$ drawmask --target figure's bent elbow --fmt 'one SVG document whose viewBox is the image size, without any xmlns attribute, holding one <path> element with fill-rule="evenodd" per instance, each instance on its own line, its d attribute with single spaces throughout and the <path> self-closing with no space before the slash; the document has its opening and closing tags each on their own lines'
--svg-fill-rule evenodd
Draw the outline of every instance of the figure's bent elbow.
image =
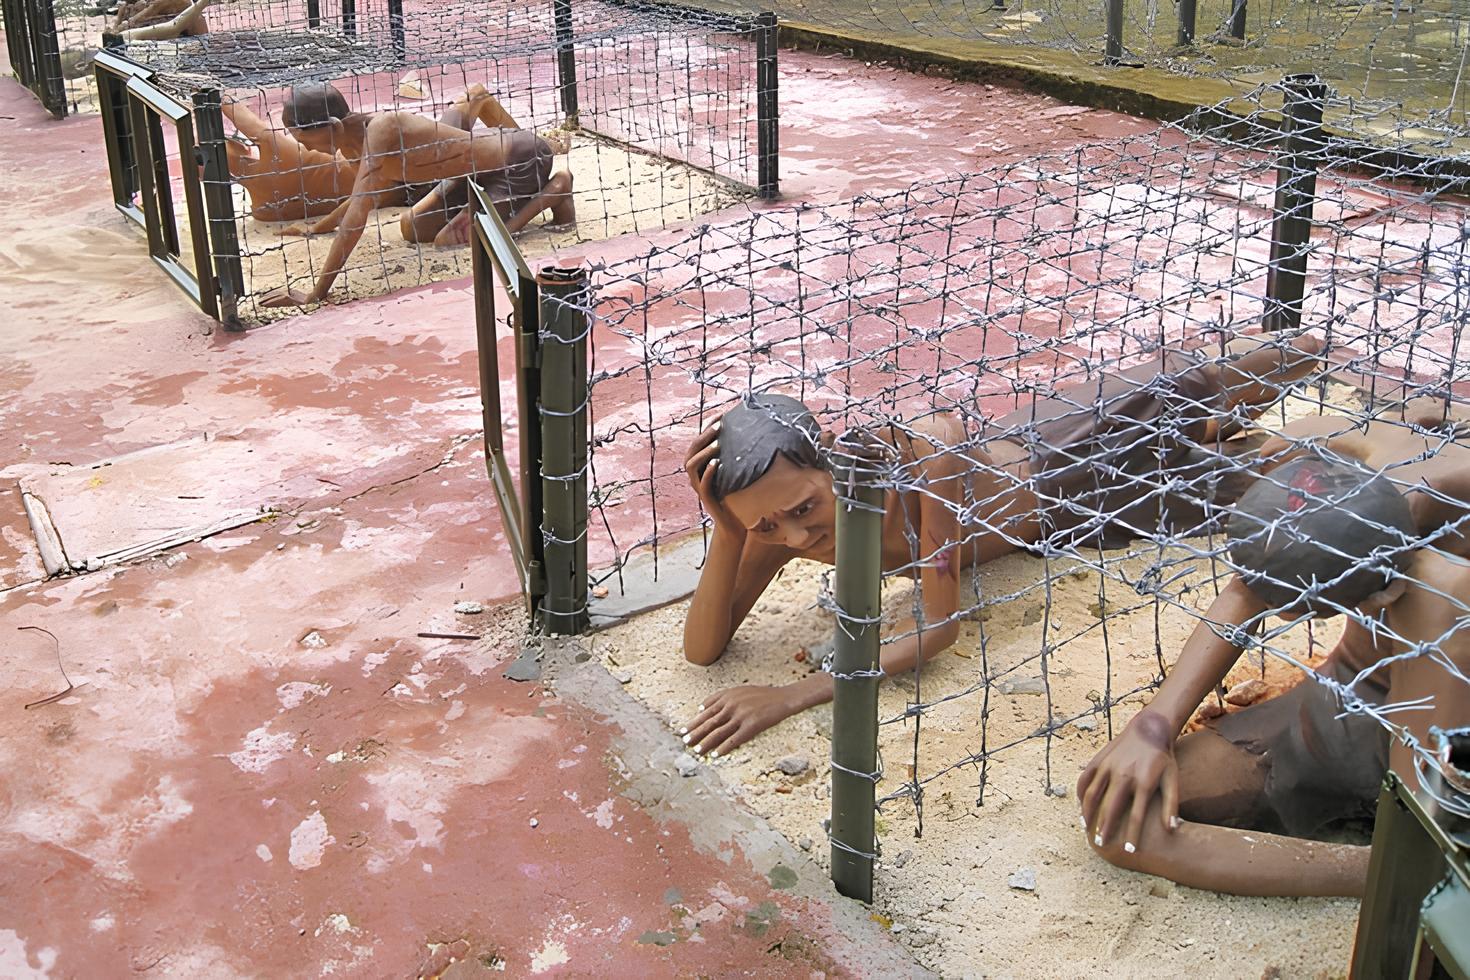
<svg viewBox="0 0 1470 980">
<path fill-rule="evenodd" d="M 701 644 L 692 644 L 686 641 L 684 645 L 684 653 L 686 661 L 694 665 L 707 667 L 718 661 L 723 654 L 724 648 Z"/>
</svg>

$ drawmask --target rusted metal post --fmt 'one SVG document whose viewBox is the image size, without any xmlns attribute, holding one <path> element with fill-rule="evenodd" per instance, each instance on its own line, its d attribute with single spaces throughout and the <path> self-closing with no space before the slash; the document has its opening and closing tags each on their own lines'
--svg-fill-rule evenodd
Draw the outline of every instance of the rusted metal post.
<svg viewBox="0 0 1470 980">
<path fill-rule="evenodd" d="M 832 779 L 830 838 L 831 877 L 840 894 L 866 902 L 871 902 L 875 853 L 875 806 L 877 762 L 880 602 L 882 575 L 882 527 L 884 494 L 880 481 L 879 465 L 854 444 L 850 453 L 840 444 L 834 452 L 833 482 L 838 498 L 835 533 L 835 577 L 836 625 L 831 672 L 833 676 Z"/>
<path fill-rule="evenodd" d="M 1269 331 L 1294 330 L 1300 326 L 1306 276 L 1307 256 L 1312 228 L 1316 180 L 1323 141 L 1321 124 L 1326 87 L 1315 75 L 1303 74 L 1286 77 L 1283 127 L 1284 139 L 1278 165 L 1265 304 L 1264 328 Z"/>
<path fill-rule="evenodd" d="M 756 20 L 757 180 L 757 188 L 760 198 L 772 200 L 779 196 L 779 171 L 778 22 L 774 12 L 762 12 Z"/>
<path fill-rule="evenodd" d="M 553 0 L 553 11 L 557 50 L 558 85 L 565 124 L 569 127 L 577 127 L 579 118 L 579 100 L 576 67 L 573 20 L 570 0 Z"/>
<path fill-rule="evenodd" d="M 591 324 L 587 272 L 581 268 L 545 267 L 537 277 L 541 310 L 541 380 L 539 410 L 542 440 L 541 476 L 544 517 L 540 530 L 544 543 L 546 593 L 541 604 L 542 625 L 549 634 L 578 634 L 588 627 L 587 529 L 588 525 L 588 344 Z"/>
</svg>

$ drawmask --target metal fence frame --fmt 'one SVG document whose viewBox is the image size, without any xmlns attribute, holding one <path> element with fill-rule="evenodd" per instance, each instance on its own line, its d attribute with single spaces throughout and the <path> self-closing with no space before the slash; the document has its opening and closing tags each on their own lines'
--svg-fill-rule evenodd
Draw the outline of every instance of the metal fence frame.
<svg viewBox="0 0 1470 980">
<path fill-rule="evenodd" d="M 67 100 L 61 66 L 56 20 L 52 0 L 0 0 L 0 12 L 3 16 L 9 62 L 17 80 L 34 93 L 45 108 L 58 119 L 67 116 Z"/>
<path fill-rule="evenodd" d="M 218 89 L 195 90 L 191 108 L 154 85 L 155 71 L 115 50 L 99 52 L 93 62 L 114 202 L 119 212 L 146 230 L 151 257 L 204 313 L 220 321 L 227 330 L 243 330 L 237 312 L 245 287 L 225 145 L 225 130 Z M 768 200 L 779 196 L 779 132 L 776 85 L 776 16 L 768 14 L 729 20 L 732 28 L 756 33 L 757 187 L 685 161 L 683 165 Z M 570 0 L 553 0 L 558 46 L 558 82 L 567 125 L 578 126 L 578 95 Z M 197 164 L 181 168 L 195 261 L 192 271 L 181 262 L 177 222 L 168 183 L 162 119 L 167 118 L 175 128 L 180 160 Z M 514 301 L 536 308 L 537 284 L 508 236 L 482 242 L 504 282 L 515 282 Z M 389 0 L 390 22 L 396 53 L 402 61 L 405 41 L 401 0 Z M 538 557 L 519 547 L 516 554 L 527 563 L 521 579 L 529 597 Z M 343 30 L 354 33 L 357 15 L 349 0 L 344 0 Z M 51 0 L 1 0 L 8 16 L 11 5 L 44 4 L 49 12 Z M 586 127 L 601 139 L 636 150 L 624 142 Z M 317 3 L 308 4 L 310 19 L 321 19 Z M 586 577 L 584 554 L 579 575 Z M 504 249 L 516 250 L 514 259 Z"/>
<path fill-rule="evenodd" d="M 1449 976 L 1461 980 L 1470 975 L 1470 936 L 1464 928 L 1470 917 L 1470 822 L 1420 798 L 1396 772 L 1388 772 L 1378 801 L 1367 886 L 1357 928 L 1350 976 L 1391 980 Z M 1448 794 L 1462 810 L 1470 801 L 1465 795 L 1450 789 Z M 1429 778 L 1421 772 L 1421 779 L 1431 778 L 1442 795 L 1447 788 L 1437 773 Z"/>
<path fill-rule="evenodd" d="M 224 128 L 218 91 L 205 90 L 195 94 L 193 106 L 183 104 L 154 85 L 154 71 L 117 53 L 100 52 L 93 61 L 114 204 L 119 212 L 146 231 L 150 257 L 202 311 L 229 329 L 240 329 L 236 306 L 244 285 L 224 145 Z M 193 258 L 192 268 L 184 264 L 167 160 L 164 120 L 172 125 L 179 158 Z"/>
<path fill-rule="evenodd" d="M 589 467 L 588 358 L 591 324 L 584 301 L 589 279 L 582 267 L 546 267 L 534 276 L 491 201 L 477 185 L 471 184 L 476 210 L 471 240 L 475 315 L 486 466 L 529 613 L 550 633 L 575 634 L 587 629 L 588 570 L 586 532 L 589 516 L 587 486 Z M 515 345 L 516 422 L 519 430 L 519 489 L 507 462 L 504 440 L 506 413 L 500 395 L 500 371 L 497 331 L 497 285 L 509 303 L 506 319 Z"/>
</svg>

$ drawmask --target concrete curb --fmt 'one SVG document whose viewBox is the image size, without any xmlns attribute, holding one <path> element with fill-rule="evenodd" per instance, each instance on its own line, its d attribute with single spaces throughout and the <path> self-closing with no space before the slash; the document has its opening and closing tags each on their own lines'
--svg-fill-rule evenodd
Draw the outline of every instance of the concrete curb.
<svg viewBox="0 0 1470 980">
<path fill-rule="evenodd" d="M 612 748 L 622 767 L 617 774 L 624 782 L 623 795 L 660 821 L 675 820 L 687 828 L 693 845 L 728 862 L 734 851 L 744 856 L 757 870 L 767 873 L 779 865 L 796 872 L 796 883 L 781 890 L 819 913 L 801 920 L 800 928 L 819 943 L 830 958 L 855 976 L 931 978 L 935 975 L 914 961 L 910 953 L 870 917 L 867 907 L 836 894 L 826 873 L 765 821 L 736 802 L 715 770 L 704 765 L 690 778 L 677 774 L 673 762 L 682 749 L 666 727 L 650 710 L 633 698 L 597 660 L 590 659 L 579 640 L 558 638 L 545 641 L 542 663 L 546 682 L 561 696 L 605 717 L 619 729 Z"/>
</svg>

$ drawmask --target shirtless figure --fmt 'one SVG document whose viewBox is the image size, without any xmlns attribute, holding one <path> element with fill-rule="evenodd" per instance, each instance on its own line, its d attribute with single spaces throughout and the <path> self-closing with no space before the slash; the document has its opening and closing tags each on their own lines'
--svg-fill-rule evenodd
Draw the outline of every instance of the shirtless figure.
<svg viewBox="0 0 1470 980">
<path fill-rule="evenodd" d="M 121 36 L 127 40 L 150 40 L 203 35 L 210 32 L 203 11 L 213 0 L 132 0 L 119 6 L 109 32 Z"/>
<path fill-rule="evenodd" d="M 1464 522 L 1470 509 L 1470 447 L 1452 441 L 1455 434 L 1378 421 L 1364 428 L 1345 418 L 1317 417 L 1289 424 L 1261 450 L 1274 464 L 1239 501 L 1229 527 L 1232 564 L 1242 570 L 1213 602 L 1153 700 L 1092 760 L 1079 779 L 1078 794 L 1089 841 L 1109 862 L 1199 888 L 1249 895 L 1362 895 L 1370 848 L 1307 839 L 1349 818 L 1370 818 L 1387 767 L 1417 787 L 1412 750 L 1402 736 L 1391 741 L 1383 722 L 1345 705 L 1337 691 L 1309 677 L 1286 693 L 1219 719 L 1181 739 L 1178 735 L 1201 701 L 1217 688 L 1242 652 L 1241 635 L 1275 613 L 1288 620 L 1356 611 L 1317 676 L 1350 688 L 1359 702 L 1375 708 L 1428 698 L 1427 708 L 1384 715 L 1425 747 L 1430 726 L 1453 729 L 1470 723 L 1470 686 L 1426 655 L 1392 660 L 1419 643 L 1438 645 L 1438 655 L 1462 672 L 1470 671 L 1470 561 Z M 1431 415 L 1420 414 L 1414 425 L 1439 424 Z"/>
<path fill-rule="evenodd" d="M 1213 456 L 1196 451 L 1279 399 L 1286 385 L 1313 370 L 1321 343 L 1303 336 L 1292 343 L 1245 339 L 1223 363 L 1207 363 L 1197 354 L 1174 350 L 1155 361 L 1059 394 L 991 423 L 975 445 L 954 416 L 938 415 L 904 432 L 895 428 L 884 437 L 909 483 L 927 485 L 927 491 L 886 492 L 883 528 L 884 570 L 906 569 L 922 581 L 923 629 L 910 620 L 896 627 L 904 638 L 883 647 L 881 666 L 886 675 L 908 671 L 952 645 L 959 633 L 960 569 L 1042 542 L 1073 545 L 1130 539 L 1165 524 L 1185 535 L 1210 523 L 1198 498 L 1209 497 Z M 833 564 L 836 503 L 831 476 L 821 463 L 826 438 L 805 406 L 793 399 L 763 394 L 732 410 L 695 440 L 686 458 L 685 471 L 714 525 L 709 552 L 685 622 L 684 651 L 691 664 L 710 665 L 721 657 L 736 630 L 779 570 L 796 557 Z M 832 698 L 832 677 L 819 671 L 789 686 L 740 686 L 710 697 L 682 733 L 694 750 L 718 756 L 791 715 Z M 1164 473 L 1200 486 L 1186 494 L 1154 493 Z M 961 527 L 959 513 L 974 515 Z"/>
<path fill-rule="evenodd" d="M 495 202 L 512 234 L 547 209 L 557 223 L 574 222 L 570 174 L 550 175 L 551 146 L 539 138 L 531 146 L 532 156 L 525 156 L 524 130 L 499 128 L 473 133 L 408 112 L 394 111 L 370 114 L 351 112 L 340 92 L 327 84 L 313 83 L 294 87 L 282 110 L 283 121 L 296 139 L 307 148 L 359 161 L 351 196 L 314 228 L 318 231 L 337 230 L 320 278 L 308 294 L 284 287 L 274 290 L 261 301 L 267 307 L 295 306 L 323 301 L 362 235 L 370 212 L 383 205 L 383 196 L 404 185 L 422 184 L 469 176 L 493 192 L 512 191 Z"/>
<path fill-rule="evenodd" d="M 297 220 L 324 215 L 335 210 L 350 193 L 356 176 L 356 165 L 340 156 L 307 149 L 283 129 L 275 128 L 244 105 L 225 97 L 220 109 L 239 134 L 249 140 L 254 150 L 238 139 L 227 139 L 225 145 L 231 177 L 244 188 L 251 201 L 251 215 L 259 221 L 271 222 Z"/>
</svg>

